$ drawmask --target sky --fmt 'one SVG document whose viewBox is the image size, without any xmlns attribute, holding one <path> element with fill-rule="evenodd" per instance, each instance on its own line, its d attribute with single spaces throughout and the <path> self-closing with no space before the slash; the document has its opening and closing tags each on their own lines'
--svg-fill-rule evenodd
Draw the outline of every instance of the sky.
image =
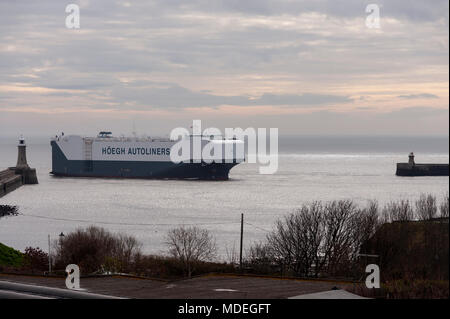
<svg viewBox="0 0 450 319">
<path fill-rule="evenodd" d="M 125 1 L 103 0 L 0 0 L 0 134 L 4 136 L 28 135 L 51 136 L 63 131 L 67 134 L 91 135 L 103 130 L 128 135 L 135 131 L 140 135 L 167 135 L 175 127 L 189 128 L 195 119 L 202 120 L 203 127 L 255 127 L 276 127 L 282 135 L 449 135 L 449 2 L 445 0 L 346 0 L 226 0 L 159 0 Z M 80 9 L 80 29 L 66 28 L 66 5 L 76 3 Z M 366 26 L 367 4 L 376 4 L 380 9 L 380 29 Z"/>
</svg>

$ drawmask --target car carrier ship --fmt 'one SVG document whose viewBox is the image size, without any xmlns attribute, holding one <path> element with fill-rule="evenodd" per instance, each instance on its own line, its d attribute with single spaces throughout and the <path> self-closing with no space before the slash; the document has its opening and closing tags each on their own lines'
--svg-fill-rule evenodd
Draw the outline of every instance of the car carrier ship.
<svg viewBox="0 0 450 319">
<path fill-rule="evenodd" d="M 202 159 L 194 161 L 191 150 L 189 158 L 177 163 L 171 160 L 171 155 L 172 148 L 178 141 L 163 138 L 113 137 L 111 132 L 100 132 L 97 137 L 85 137 L 74 135 L 58 135 L 51 139 L 52 155 L 52 174 L 56 176 L 77 177 L 97 177 L 130 178 L 161 179 L 192 179 L 225 180 L 229 179 L 229 171 L 236 165 L 246 160 L 243 156 L 237 156 L 237 145 L 245 142 L 240 140 L 209 137 L 201 136 L 201 143 L 202 147 L 209 143 L 214 143 L 213 147 L 221 147 L 223 156 L 206 161 Z M 191 135 L 183 138 L 192 141 L 195 137 Z"/>
</svg>

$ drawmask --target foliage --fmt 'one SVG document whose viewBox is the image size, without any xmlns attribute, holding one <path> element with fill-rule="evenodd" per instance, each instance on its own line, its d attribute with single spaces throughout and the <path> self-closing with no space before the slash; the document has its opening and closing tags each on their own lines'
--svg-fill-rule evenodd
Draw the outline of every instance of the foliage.
<svg viewBox="0 0 450 319">
<path fill-rule="evenodd" d="M 10 216 L 17 216 L 18 214 L 18 210 L 17 206 L 4 205 L 0 205 L 0 218 Z"/>
<path fill-rule="evenodd" d="M 27 247 L 25 250 L 24 257 L 24 261 L 23 265 L 25 269 L 32 271 L 30 272 L 40 271 L 44 271 L 48 270 L 48 254 L 39 248 Z"/>
<path fill-rule="evenodd" d="M 55 245 L 56 254 L 55 259 L 57 268 L 64 269 L 67 264 L 78 264 L 82 273 L 87 274 L 97 272 L 103 273 L 108 272 L 127 272 L 131 271 L 133 262 L 135 257 L 140 254 L 140 244 L 134 237 L 121 234 L 114 234 L 109 232 L 102 228 L 91 226 L 85 229 L 80 229 L 68 234 L 59 240 Z"/>
<path fill-rule="evenodd" d="M 12 248 L 7 246 L 0 243 L 0 265 L 5 266 L 18 267 L 22 266 L 23 262 L 23 254 L 20 252 Z"/>
<path fill-rule="evenodd" d="M 386 281 L 410 278 L 428 280 L 441 280 L 449 278 L 449 226 L 447 220 L 397 222 L 385 224 L 378 230 L 372 238 L 365 243 L 363 248 L 367 253 L 379 255 L 378 264 L 383 271 L 381 273 L 382 280 Z"/>
</svg>

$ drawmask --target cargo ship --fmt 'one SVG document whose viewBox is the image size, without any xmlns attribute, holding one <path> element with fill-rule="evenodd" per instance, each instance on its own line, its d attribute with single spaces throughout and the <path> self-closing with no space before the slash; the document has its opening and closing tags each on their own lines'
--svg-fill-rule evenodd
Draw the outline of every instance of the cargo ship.
<svg viewBox="0 0 450 319">
<path fill-rule="evenodd" d="M 204 147 L 211 143 L 222 150 L 220 157 L 207 160 L 193 156 L 192 150 L 187 158 L 179 162 L 172 161 L 170 154 L 175 144 L 181 142 L 163 138 L 140 137 L 114 137 L 111 132 L 99 132 L 97 137 L 84 137 L 76 135 L 66 135 L 62 133 L 52 138 L 50 143 L 52 148 L 52 169 L 51 174 L 55 176 L 76 177 L 142 178 L 147 179 L 188 179 L 225 180 L 229 179 L 229 172 L 232 168 L 245 160 L 245 155 L 238 156 L 238 145 L 245 143 L 240 140 L 201 136 L 201 146 Z M 191 135 L 183 138 L 185 142 L 193 141 L 196 137 Z"/>
</svg>

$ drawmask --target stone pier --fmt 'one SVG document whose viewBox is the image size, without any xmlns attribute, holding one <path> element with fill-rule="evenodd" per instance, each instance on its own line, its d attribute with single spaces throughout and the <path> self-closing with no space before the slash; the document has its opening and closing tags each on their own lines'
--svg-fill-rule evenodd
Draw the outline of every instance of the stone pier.
<svg viewBox="0 0 450 319">
<path fill-rule="evenodd" d="M 15 167 L 11 167 L 7 169 L 0 172 L 0 197 L 5 195 L 25 184 L 38 184 L 36 170 L 28 166 L 26 156 L 26 146 L 25 141 L 22 136 L 19 140 L 18 149 L 18 158 L 17 163 Z"/>
</svg>

